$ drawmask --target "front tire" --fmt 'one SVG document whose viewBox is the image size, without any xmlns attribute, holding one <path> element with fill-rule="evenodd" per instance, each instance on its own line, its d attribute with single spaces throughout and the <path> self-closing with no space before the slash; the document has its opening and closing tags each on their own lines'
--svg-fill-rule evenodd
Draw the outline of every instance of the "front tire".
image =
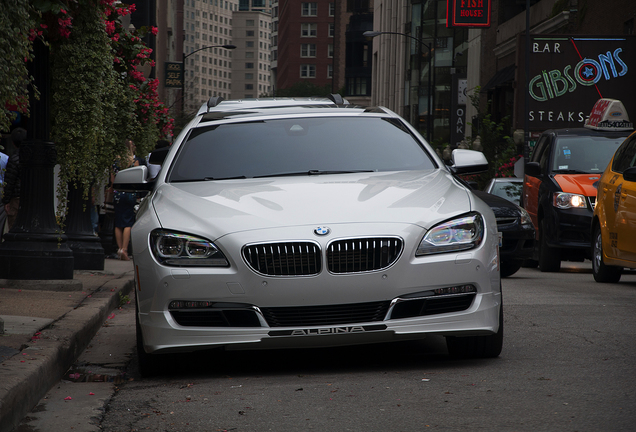
<svg viewBox="0 0 636 432">
<path fill-rule="evenodd" d="M 600 225 L 595 227 L 592 248 L 592 268 L 595 281 L 601 283 L 617 283 L 621 277 L 623 269 L 622 267 L 610 266 L 603 264 L 602 235 Z"/>
<path fill-rule="evenodd" d="M 450 355 L 454 357 L 465 358 L 494 358 L 499 356 L 502 350 L 503 346 L 504 325 L 503 318 L 503 301 L 500 306 L 499 317 L 499 328 L 496 334 L 485 336 L 454 337 L 448 336 L 446 338 L 447 348 Z"/>
<path fill-rule="evenodd" d="M 541 272 L 560 272 L 561 258 L 558 249 L 550 247 L 547 242 L 546 229 L 546 224 L 545 219 L 540 222 L 539 243 L 539 267 Z"/>
</svg>

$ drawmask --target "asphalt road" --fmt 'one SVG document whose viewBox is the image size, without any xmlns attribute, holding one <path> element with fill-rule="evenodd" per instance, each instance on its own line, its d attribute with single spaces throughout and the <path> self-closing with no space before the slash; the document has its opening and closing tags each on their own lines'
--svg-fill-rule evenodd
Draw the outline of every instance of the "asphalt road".
<svg viewBox="0 0 636 432">
<path fill-rule="evenodd" d="M 155 379 L 141 379 L 136 372 L 136 357 L 131 354 L 134 341 L 134 324 L 131 307 L 118 311 L 76 366 L 23 423 L 21 430 L 128 431 L 146 430 L 161 431 L 426 431 L 633 431 L 636 419 L 636 274 L 625 275 L 619 284 L 595 284 L 589 264 L 564 263 L 562 273 L 550 274 L 527 268 L 503 281 L 505 318 L 504 350 L 497 360 L 456 360 L 448 357 L 443 339 L 435 336 L 421 342 L 301 351 L 258 351 L 180 355 L 172 364 L 171 373 Z"/>
</svg>

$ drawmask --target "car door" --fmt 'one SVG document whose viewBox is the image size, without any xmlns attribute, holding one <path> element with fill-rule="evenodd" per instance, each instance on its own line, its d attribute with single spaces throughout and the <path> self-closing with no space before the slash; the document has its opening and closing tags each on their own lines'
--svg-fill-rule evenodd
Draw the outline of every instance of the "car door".
<svg viewBox="0 0 636 432">
<path fill-rule="evenodd" d="M 615 230 L 616 250 L 616 258 L 627 261 L 636 262 L 636 183 L 633 177 L 628 175 L 628 170 L 632 171 L 636 165 L 636 136 L 632 135 L 616 155 L 621 159 L 616 161 L 615 165 L 617 178 L 614 182 L 614 193 L 609 196 L 614 200 L 613 204 L 615 211 L 613 225 Z M 627 174 L 628 179 L 624 178 Z"/>
<path fill-rule="evenodd" d="M 530 163 L 539 164 L 540 170 L 540 175 L 529 175 L 526 173 L 524 177 L 523 194 L 523 206 L 529 214 L 536 231 L 538 228 L 539 190 L 546 171 L 550 153 L 550 140 L 548 135 L 542 135 L 538 141 L 534 152 L 531 158 Z"/>
</svg>

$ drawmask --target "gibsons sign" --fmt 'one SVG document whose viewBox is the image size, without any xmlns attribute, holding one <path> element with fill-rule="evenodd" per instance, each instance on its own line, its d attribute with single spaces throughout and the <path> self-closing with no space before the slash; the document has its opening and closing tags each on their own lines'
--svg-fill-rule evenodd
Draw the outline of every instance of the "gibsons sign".
<svg viewBox="0 0 636 432">
<path fill-rule="evenodd" d="M 636 118 L 636 37 L 632 36 L 593 36 L 531 35 L 529 71 L 529 105 L 528 118 L 531 131 L 538 132 L 553 128 L 583 127 L 586 119 L 598 99 L 603 98 L 619 99 L 623 102 L 629 116 Z M 521 34 L 517 47 L 517 76 L 515 112 L 515 127 L 520 129 L 524 127 L 524 104 L 525 88 L 524 65 L 525 41 Z"/>
</svg>

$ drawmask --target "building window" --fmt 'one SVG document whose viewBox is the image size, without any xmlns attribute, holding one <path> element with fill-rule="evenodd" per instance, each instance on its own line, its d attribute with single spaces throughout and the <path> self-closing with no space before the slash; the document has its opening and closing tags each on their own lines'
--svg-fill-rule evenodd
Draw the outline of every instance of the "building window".
<svg viewBox="0 0 636 432">
<path fill-rule="evenodd" d="M 254 30 L 247 30 L 246 33 L 246 37 L 254 37 Z"/>
<path fill-rule="evenodd" d="M 254 74 L 252 73 L 245 73 L 245 79 L 248 80 L 252 80 L 254 78 Z"/>
<path fill-rule="evenodd" d="M 316 66 L 314 65 L 301 65 L 300 68 L 300 77 L 303 78 L 315 78 L 316 76 Z"/>
<path fill-rule="evenodd" d="M 252 26 L 252 28 L 255 24 L 255 21 L 251 19 L 247 20 L 246 19 L 245 25 L 248 26 Z"/>
<path fill-rule="evenodd" d="M 329 15 L 330 17 L 334 17 L 335 15 L 335 4 L 334 2 L 330 2 L 329 5 Z"/>
<path fill-rule="evenodd" d="M 316 37 L 317 35 L 317 24 L 306 23 L 302 23 L 301 26 L 301 37 Z"/>
<path fill-rule="evenodd" d="M 254 52 L 245 52 L 245 58 L 254 58 Z"/>
<path fill-rule="evenodd" d="M 333 58 L 334 56 L 334 45 L 332 44 L 328 44 L 328 56 L 329 58 Z"/>
<path fill-rule="evenodd" d="M 367 88 L 367 79 L 363 77 L 354 77 L 356 78 L 351 78 L 347 80 L 347 86 L 348 94 L 353 96 L 354 95 L 368 95 Z"/>
<path fill-rule="evenodd" d="M 303 57 L 316 57 L 316 44 L 301 44 L 301 52 L 300 56 Z"/>
<path fill-rule="evenodd" d="M 254 63 L 250 63 L 252 62 L 248 63 L 245 63 L 245 69 L 254 69 Z"/>
<path fill-rule="evenodd" d="M 333 23 L 329 23 L 328 36 L 330 37 L 334 37 L 335 31 L 335 24 Z"/>
<path fill-rule="evenodd" d="M 254 46 L 254 41 L 246 41 L 245 43 L 245 47 L 248 48 L 253 48 Z"/>
<path fill-rule="evenodd" d="M 327 65 L 327 78 L 333 78 L 333 66 L 334 65 L 331 64 Z"/>
<path fill-rule="evenodd" d="M 301 15 L 304 16 L 317 16 L 317 4 L 316 2 L 313 2 L 309 3 L 302 3 L 301 6 Z"/>
<path fill-rule="evenodd" d="M 253 84 L 245 84 L 245 90 L 253 90 Z"/>
</svg>

